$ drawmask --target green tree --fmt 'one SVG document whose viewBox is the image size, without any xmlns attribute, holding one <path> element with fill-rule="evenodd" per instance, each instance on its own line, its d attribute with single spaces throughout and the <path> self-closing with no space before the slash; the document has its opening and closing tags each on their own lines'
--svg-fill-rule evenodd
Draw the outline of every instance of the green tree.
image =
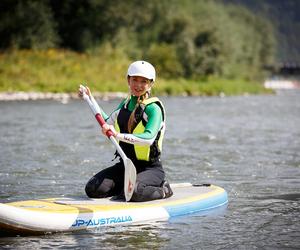
<svg viewBox="0 0 300 250">
<path fill-rule="evenodd" d="M 240 75 L 244 75 L 246 78 L 250 79 L 259 75 L 262 73 L 262 69 L 264 66 L 272 64 L 274 61 L 276 44 L 275 39 L 275 33 L 271 24 L 267 20 L 255 15 L 248 10 L 242 7 L 230 6 L 228 9 L 230 15 L 235 24 L 234 28 L 234 32 L 240 36 L 237 42 L 237 56 L 235 65 L 236 69 L 240 71 Z"/>
<path fill-rule="evenodd" d="M 232 78 L 237 76 L 250 79 L 261 74 L 264 65 L 272 63 L 273 59 L 275 43 L 272 25 L 264 19 L 241 7 L 230 5 L 225 5 L 220 1 L 196 0 L 152 0 L 144 1 L 142 5 L 139 0 L 110 0 L 46 0 L 42 1 L 34 0 L 1 0 L 0 5 L 0 33 L 1 37 L 0 48 L 14 47 L 19 48 L 48 48 L 54 46 L 80 51 L 99 51 L 97 48 L 104 48 L 103 44 L 108 44 L 111 49 L 133 60 L 144 58 L 152 61 L 162 76 L 168 78 L 183 77 L 197 79 L 213 76 Z"/>
<path fill-rule="evenodd" d="M 61 39 L 60 46 L 63 47 L 78 51 L 84 51 L 95 46 L 99 45 L 107 33 L 109 32 L 107 28 L 108 24 L 107 20 L 107 13 L 106 11 L 108 7 L 113 1 L 96 0 L 78 0 L 74 1 L 68 0 L 50 0 L 49 4 L 51 8 L 56 21 L 58 24 L 57 31 Z"/>
<path fill-rule="evenodd" d="M 163 43 L 161 44 L 153 43 L 150 47 L 146 54 L 145 59 L 148 60 L 155 65 L 157 71 L 159 75 L 165 78 L 170 78 L 179 77 L 183 75 L 183 69 L 177 55 L 176 48 L 174 45 Z"/>
<path fill-rule="evenodd" d="M 41 48 L 39 49 L 54 47 L 58 41 L 58 37 L 55 31 L 56 27 L 56 24 L 53 18 L 51 10 L 48 5 L 48 1 L 28 0 L 29 1 L 21 0 L 2 0 L 0 3 L 0 48 L 6 48 L 10 47 L 17 48 Z"/>
</svg>

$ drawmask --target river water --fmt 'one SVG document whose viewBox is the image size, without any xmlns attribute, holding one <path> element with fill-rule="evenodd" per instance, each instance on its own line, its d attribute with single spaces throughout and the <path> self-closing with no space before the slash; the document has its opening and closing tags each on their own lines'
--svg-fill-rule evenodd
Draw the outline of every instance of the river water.
<svg viewBox="0 0 300 250">
<path fill-rule="evenodd" d="M 0 248 L 7 249 L 202 249 L 300 249 L 300 91 L 283 91 L 273 95 L 262 96 L 214 97 L 167 97 L 161 98 L 167 109 L 167 130 L 165 138 L 163 163 L 170 182 L 212 183 L 221 186 L 227 190 L 229 197 L 228 207 L 205 214 L 197 214 L 175 218 L 170 221 L 136 226 L 105 228 L 85 232 L 28 237 L 12 237 L 0 238 Z M 110 165 L 114 150 L 110 143 L 100 134 L 99 129 L 88 107 L 83 101 L 73 100 L 66 104 L 55 101 L 0 102 L 0 201 L 5 202 L 28 199 L 64 196 L 84 196 L 84 187 L 86 182 L 93 174 Z M 100 105 L 108 112 L 118 105 L 119 100 L 105 101 L 99 100 Z"/>
</svg>

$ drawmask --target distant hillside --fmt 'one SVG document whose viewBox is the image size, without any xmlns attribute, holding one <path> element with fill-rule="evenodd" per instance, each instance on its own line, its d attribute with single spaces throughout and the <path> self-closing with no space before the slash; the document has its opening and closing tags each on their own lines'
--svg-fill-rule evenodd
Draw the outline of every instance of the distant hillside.
<svg viewBox="0 0 300 250">
<path fill-rule="evenodd" d="M 300 63 L 300 0 L 223 0 L 224 3 L 229 4 L 239 4 L 246 7 L 256 13 L 268 18 L 273 24 L 277 31 L 278 51 L 277 57 L 279 62 L 285 62 Z"/>
</svg>

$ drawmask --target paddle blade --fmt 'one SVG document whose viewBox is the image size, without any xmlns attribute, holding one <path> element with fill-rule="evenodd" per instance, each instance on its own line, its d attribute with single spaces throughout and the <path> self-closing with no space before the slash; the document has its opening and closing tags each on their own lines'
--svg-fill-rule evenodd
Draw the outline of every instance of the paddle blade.
<svg viewBox="0 0 300 250">
<path fill-rule="evenodd" d="M 125 170 L 124 183 L 124 192 L 126 201 L 129 201 L 131 198 L 134 191 L 135 186 L 136 182 L 136 169 L 134 165 L 130 159 L 128 158 L 127 157 L 124 161 Z"/>
</svg>

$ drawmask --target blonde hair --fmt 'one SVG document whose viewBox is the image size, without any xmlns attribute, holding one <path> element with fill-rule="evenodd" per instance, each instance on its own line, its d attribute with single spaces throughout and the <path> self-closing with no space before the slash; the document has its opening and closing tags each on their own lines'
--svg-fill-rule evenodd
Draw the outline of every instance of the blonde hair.
<svg viewBox="0 0 300 250">
<path fill-rule="evenodd" d="M 144 100 L 150 97 L 150 91 L 146 91 L 145 94 L 144 94 L 140 96 L 139 97 L 137 101 L 136 105 L 129 118 L 128 123 L 128 132 L 131 133 L 132 133 L 132 132 L 135 128 L 137 126 L 137 122 L 138 122 L 135 117 L 136 111 L 137 109 Z"/>
</svg>

